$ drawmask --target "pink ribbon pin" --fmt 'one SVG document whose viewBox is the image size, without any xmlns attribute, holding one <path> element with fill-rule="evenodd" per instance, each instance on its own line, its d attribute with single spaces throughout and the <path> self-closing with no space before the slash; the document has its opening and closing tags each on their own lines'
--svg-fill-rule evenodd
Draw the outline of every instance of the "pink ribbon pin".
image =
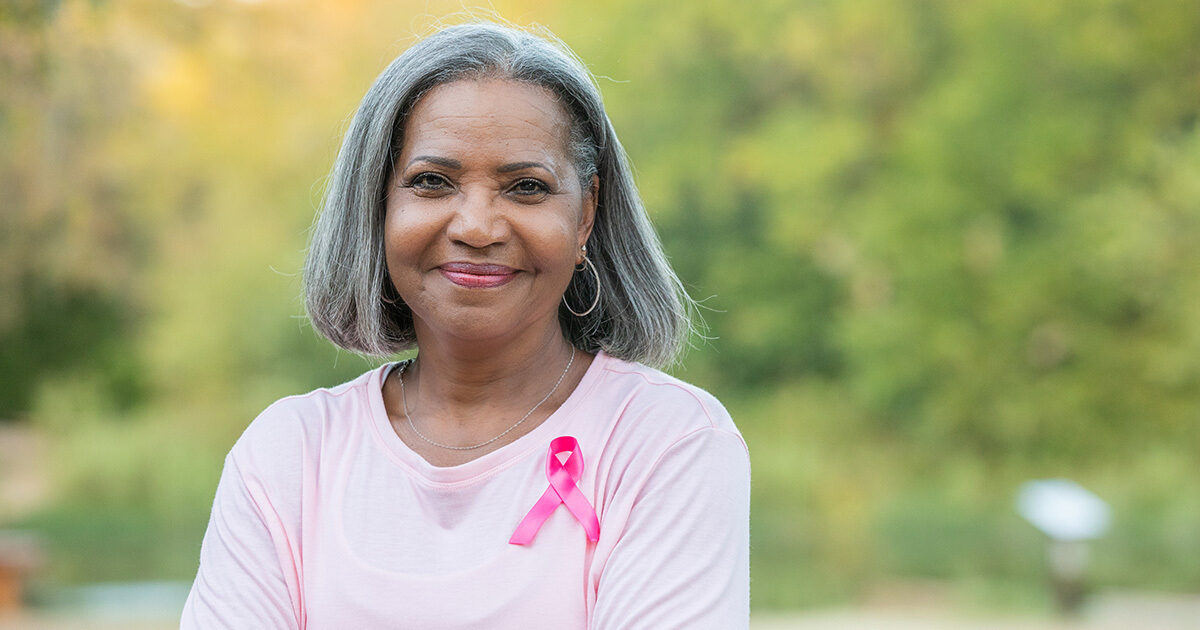
<svg viewBox="0 0 1200 630">
<path fill-rule="evenodd" d="M 569 511 L 584 528 L 589 541 L 597 542 L 599 534 L 599 523 L 595 510 L 576 485 L 583 472 L 583 457 L 576 438 L 569 436 L 561 436 L 551 441 L 546 462 L 546 475 L 550 485 L 517 527 L 510 540 L 510 544 L 523 545 L 530 543 L 546 519 L 553 513 L 560 503 L 565 504 Z M 570 453 L 564 464 L 557 455 L 564 452 Z"/>
</svg>

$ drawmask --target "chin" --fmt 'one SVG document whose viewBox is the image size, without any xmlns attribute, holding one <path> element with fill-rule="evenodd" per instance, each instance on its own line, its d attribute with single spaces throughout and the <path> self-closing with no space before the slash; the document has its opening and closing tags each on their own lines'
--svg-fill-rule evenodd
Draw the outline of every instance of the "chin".
<svg viewBox="0 0 1200 630">
<path fill-rule="evenodd" d="M 536 323 L 511 316 L 509 312 L 500 312 L 494 307 L 489 308 L 479 307 L 475 308 L 465 307 L 456 310 L 454 314 L 434 319 L 425 320 L 425 329 L 436 335 L 445 335 L 463 341 L 481 342 L 511 338 L 519 335 L 522 331 Z"/>
</svg>

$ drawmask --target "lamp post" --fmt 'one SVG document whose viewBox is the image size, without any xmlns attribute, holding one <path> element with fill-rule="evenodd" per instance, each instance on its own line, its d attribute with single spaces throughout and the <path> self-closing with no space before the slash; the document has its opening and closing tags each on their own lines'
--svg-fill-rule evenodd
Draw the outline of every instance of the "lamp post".
<svg viewBox="0 0 1200 630">
<path fill-rule="evenodd" d="M 1046 556 L 1051 584 L 1059 611 L 1065 615 L 1073 615 L 1079 612 L 1084 596 L 1084 579 L 1089 558 L 1088 542 L 1104 536 L 1110 526 L 1111 511 L 1107 503 L 1088 490 L 1068 479 L 1051 479 L 1026 482 L 1020 488 L 1017 498 L 1017 511 L 1048 538 Z"/>
</svg>

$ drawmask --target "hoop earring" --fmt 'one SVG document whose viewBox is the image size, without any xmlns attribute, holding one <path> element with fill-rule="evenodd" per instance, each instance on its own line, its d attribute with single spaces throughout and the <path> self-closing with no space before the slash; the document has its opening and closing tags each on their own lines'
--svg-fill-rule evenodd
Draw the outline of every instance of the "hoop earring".
<svg viewBox="0 0 1200 630">
<path fill-rule="evenodd" d="M 565 292 L 562 298 L 562 302 L 568 311 L 577 317 L 583 317 L 588 315 L 597 307 L 600 297 L 600 280 L 598 272 L 595 266 L 585 254 L 583 261 L 583 266 L 576 268 L 576 271 L 581 271 L 590 267 L 597 285 L 595 297 L 589 307 L 584 312 L 576 312 L 571 308 L 566 299 Z"/>
</svg>

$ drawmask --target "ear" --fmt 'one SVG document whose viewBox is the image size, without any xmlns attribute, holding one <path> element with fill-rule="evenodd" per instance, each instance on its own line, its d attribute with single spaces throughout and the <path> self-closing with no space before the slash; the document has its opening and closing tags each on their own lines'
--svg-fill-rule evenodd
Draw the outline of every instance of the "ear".
<svg viewBox="0 0 1200 630">
<path fill-rule="evenodd" d="M 578 245 L 581 247 L 586 244 L 594 225 L 595 216 L 598 204 L 599 190 L 599 180 L 598 175 L 593 175 L 589 186 L 583 197 L 580 219 L 578 230 Z"/>
</svg>

